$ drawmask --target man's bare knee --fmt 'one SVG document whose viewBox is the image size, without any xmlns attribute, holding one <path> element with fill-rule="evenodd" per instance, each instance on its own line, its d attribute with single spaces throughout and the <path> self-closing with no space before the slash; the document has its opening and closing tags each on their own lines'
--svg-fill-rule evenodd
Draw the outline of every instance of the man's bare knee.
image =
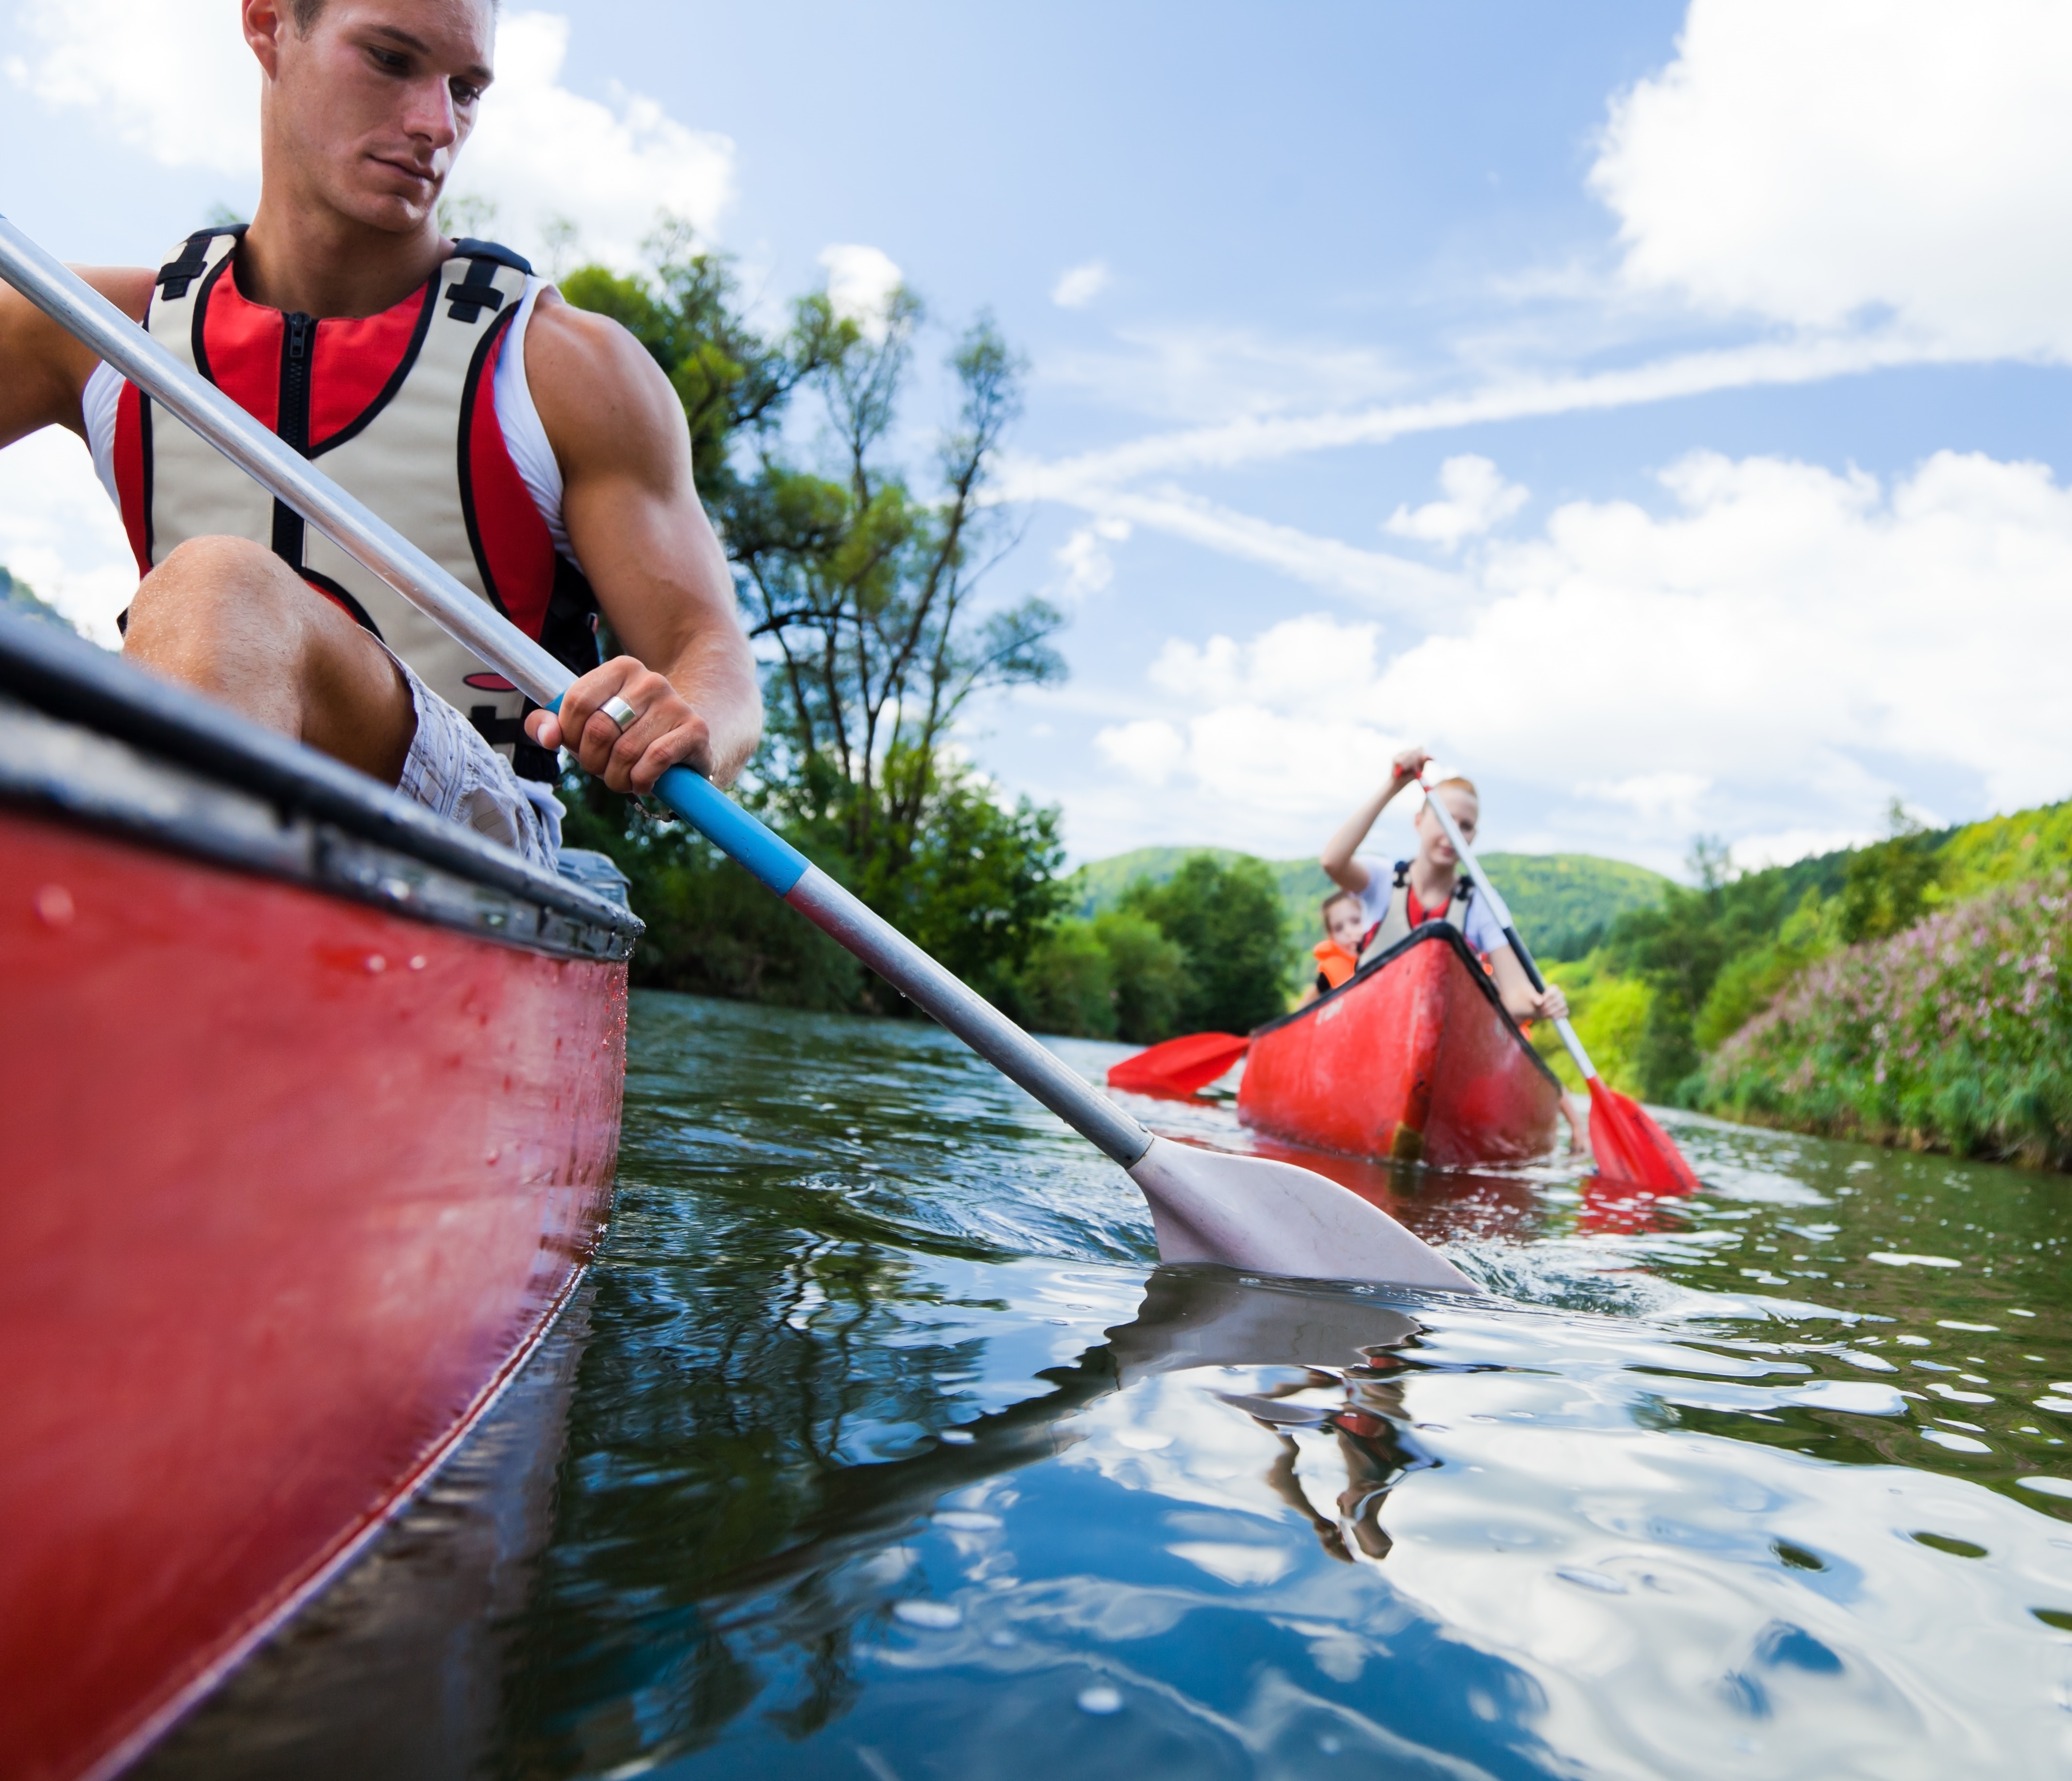
<svg viewBox="0 0 2072 1781">
<path fill-rule="evenodd" d="M 342 608 L 307 586 L 296 572 L 263 545 L 235 537 L 209 537 L 189 541 L 175 549 L 140 584 L 125 633 L 125 656 L 393 784 L 399 774 L 416 727 L 409 686 L 386 651 Z"/>
<path fill-rule="evenodd" d="M 125 634 L 125 652 L 146 654 L 185 634 L 218 632 L 228 623 L 242 628 L 257 621 L 277 629 L 285 607 L 291 607 L 308 597 L 304 584 L 277 555 L 251 541 L 231 537 L 204 537 L 180 544 L 142 581 L 130 607 Z"/>
</svg>

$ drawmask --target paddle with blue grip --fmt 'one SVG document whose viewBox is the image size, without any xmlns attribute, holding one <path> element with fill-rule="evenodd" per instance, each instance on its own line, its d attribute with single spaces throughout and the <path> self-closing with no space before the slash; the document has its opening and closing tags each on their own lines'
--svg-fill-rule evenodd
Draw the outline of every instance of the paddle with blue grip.
<svg viewBox="0 0 2072 1781">
<path fill-rule="evenodd" d="M 1474 1290 L 1466 1275 L 1378 1208 L 1314 1173 L 1269 1159 L 1195 1149 L 1159 1138 L 702 776 L 680 765 L 663 774 L 654 795 L 692 826 L 1126 1170 L 1149 1203 L 1162 1260 L 1224 1263 L 1256 1272 Z M 576 678 L 569 668 L 187 366 L 3 218 L 0 218 L 0 275 L 29 300 L 539 704 L 553 710 Z"/>
</svg>

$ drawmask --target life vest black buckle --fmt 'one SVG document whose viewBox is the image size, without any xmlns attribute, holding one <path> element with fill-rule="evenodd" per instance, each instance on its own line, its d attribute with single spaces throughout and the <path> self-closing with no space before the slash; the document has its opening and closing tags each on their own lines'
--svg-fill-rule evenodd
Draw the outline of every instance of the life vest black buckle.
<svg viewBox="0 0 2072 1781">
<path fill-rule="evenodd" d="M 486 307 L 493 312 L 501 308 L 504 294 L 491 283 L 475 282 L 472 275 L 467 282 L 449 285 L 445 294 L 450 301 L 450 317 L 463 323 L 472 324 L 478 321 L 481 308 Z"/>
</svg>

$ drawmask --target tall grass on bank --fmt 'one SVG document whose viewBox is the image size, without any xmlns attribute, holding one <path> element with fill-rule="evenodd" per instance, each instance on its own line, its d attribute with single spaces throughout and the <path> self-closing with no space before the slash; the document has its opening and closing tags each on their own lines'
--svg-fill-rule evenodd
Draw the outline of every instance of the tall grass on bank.
<svg viewBox="0 0 2072 1781">
<path fill-rule="evenodd" d="M 1806 969 L 1774 1003 L 1723 1043 L 1705 1068 L 1701 1099 L 1707 1109 L 1730 1117 L 1824 1133 L 2063 1167 L 2072 1165 L 2072 986 L 2066 966 L 2072 944 L 2072 881 L 2062 871 L 1947 908 L 1900 934 L 1840 950 Z"/>
</svg>

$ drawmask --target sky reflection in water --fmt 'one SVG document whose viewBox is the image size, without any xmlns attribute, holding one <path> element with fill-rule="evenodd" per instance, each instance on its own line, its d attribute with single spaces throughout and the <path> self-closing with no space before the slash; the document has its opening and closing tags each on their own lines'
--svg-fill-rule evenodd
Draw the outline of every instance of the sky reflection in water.
<svg viewBox="0 0 2072 1781">
<path fill-rule="evenodd" d="M 1708 1189 L 1685 1203 L 1634 1203 L 1567 1166 L 1474 1177 L 1340 1170 L 1492 1287 L 1492 1302 L 1250 1283 L 1218 1269 L 1157 1270 L 1142 1204 L 1119 1173 L 932 1029 L 638 997 L 619 1211 L 546 1457 L 561 1457 L 532 1537 L 507 1540 L 500 1594 L 442 1648 L 474 1678 L 468 1725 L 441 1728 L 446 1772 L 504 1775 L 1203 1775 L 1949 1777 L 2063 1773 L 2072 1754 L 2072 1364 L 2065 1286 L 2066 1180 L 1692 1121 L 1676 1128 Z M 162 1754 L 154 1772 L 266 1773 L 300 1727 L 302 1773 L 347 1742 L 292 1681 L 294 1634 Z M 1245 1145 L 1227 1108 L 1153 1110 L 1164 1129 Z M 332 1628 L 323 1662 L 329 1699 L 376 1647 Z M 359 1581 L 369 1599 L 412 1588 L 401 1561 Z M 1092 1074 L 1121 1049 L 1059 1042 Z"/>
</svg>

